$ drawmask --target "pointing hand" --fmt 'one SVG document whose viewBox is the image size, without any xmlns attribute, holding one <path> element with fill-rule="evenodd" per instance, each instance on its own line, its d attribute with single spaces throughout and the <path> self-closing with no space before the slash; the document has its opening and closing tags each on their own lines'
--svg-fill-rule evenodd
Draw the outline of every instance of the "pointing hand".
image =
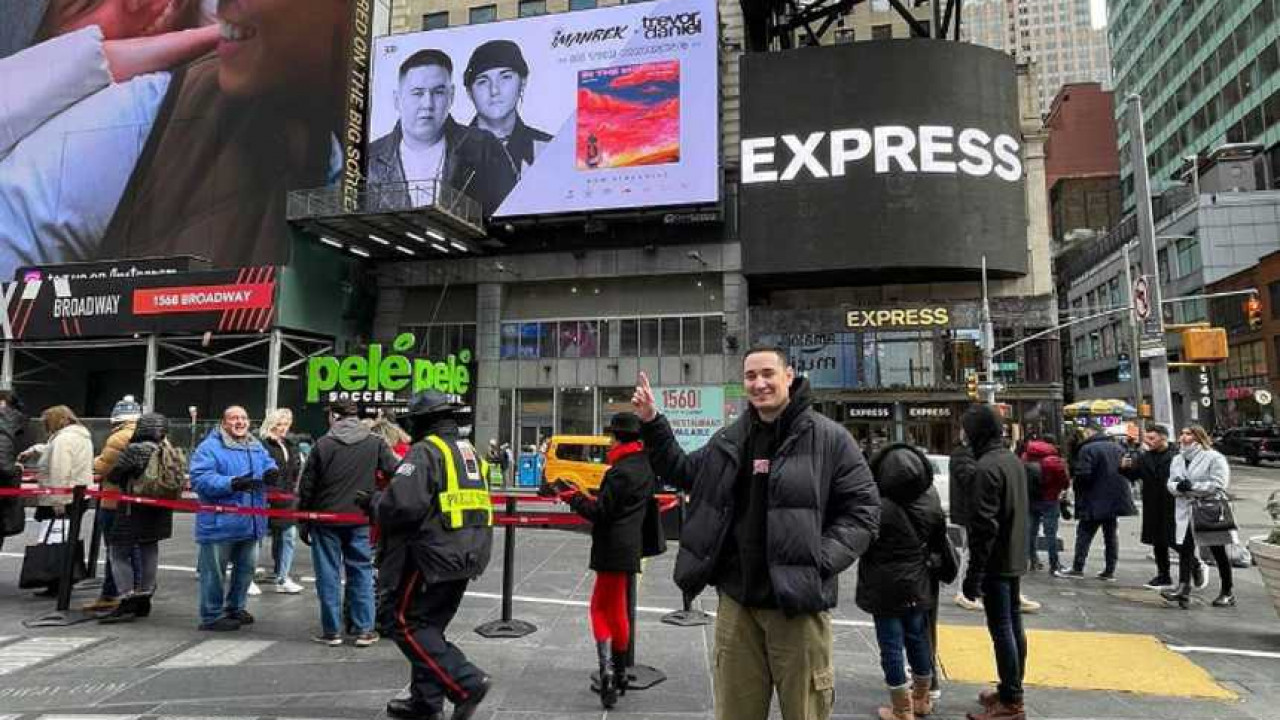
<svg viewBox="0 0 1280 720">
<path fill-rule="evenodd" d="M 643 372 L 639 372 L 638 383 L 632 398 L 632 404 L 637 414 L 643 422 L 650 422 L 657 416 L 656 402 L 647 374 Z"/>
</svg>

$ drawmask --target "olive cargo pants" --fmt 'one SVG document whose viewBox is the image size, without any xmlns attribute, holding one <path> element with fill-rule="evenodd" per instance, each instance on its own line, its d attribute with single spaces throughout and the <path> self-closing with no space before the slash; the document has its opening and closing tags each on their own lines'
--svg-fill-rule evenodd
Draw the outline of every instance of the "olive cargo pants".
<svg viewBox="0 0 1280 720">
<path fill-rule="evenodd" d="M 781 610 L 746 608 L 722 593 L 720 597 L 715 630 L 714 670 L 715 712 L 717 720 L 767 720 L 772 697 L 776 690 L 783 720 L 830 720 L 834 701 L 833 643 L 830 616 L 825 612 L 787 618 Z"/>
</svg>

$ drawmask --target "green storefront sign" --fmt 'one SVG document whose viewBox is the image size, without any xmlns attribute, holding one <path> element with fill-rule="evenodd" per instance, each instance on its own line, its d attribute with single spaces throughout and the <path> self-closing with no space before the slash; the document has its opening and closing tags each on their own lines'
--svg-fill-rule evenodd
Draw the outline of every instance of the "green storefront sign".
<svg viewBox="0 0 1280 720">
<path fill-rule="evenodd" d="M 371 343 L 364 354 L 343 357 L 329 356 L 314 357 L 309 360 L 307 374 L 307 402 L 351 400 L 361 403 L 390 403 L 403 402 L 407 394 L 432 389 L 461 396 L 470 390 L 471 376 L 468 366 L 473 358 L 470 350 L 462 350 L 441 360 L 408 357 L 402 354 L 416 346 L 413 333 L 403 333 L 396 337 L 391 347 L 396 354 L 384 355 L 382 343 Z"/>
</svg>

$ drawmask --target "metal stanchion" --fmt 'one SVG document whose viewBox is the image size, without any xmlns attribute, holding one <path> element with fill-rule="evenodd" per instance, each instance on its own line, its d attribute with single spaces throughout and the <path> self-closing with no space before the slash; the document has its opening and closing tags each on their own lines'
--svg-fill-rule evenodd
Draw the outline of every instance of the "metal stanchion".
<svg viewBox="0 0 1280 720">
<path fill-rule="evenodd" d="M 695 596 L 691 596 L 687 593 L 682 593 L 682 609 L 666 614 L 660 620 L 666 624 L 682 627 L 704 626 L 710 624 L 711 618 L 706 612 L 692 608 L 692 602 Z M 678 533 L 682 535 L 685 518 L 685 508 L 686 496 L 681 490 L 677 495 L 678 504 L 677 509 L 677 521 Z"/>
<path fill-rule="evenodd" d="M 80 543 L 81 520 L 86 507 L 84 485 L 74 486 L 72 503 L 69 509 L 69 528 L 65 538 L 57 602 L 55 611 L 23 622 L 25 627 L 56 627 L 73 625 L 96 619 L 96 615 L 69 609 L 76 561 L 77 549 Z"/>
<path fill-rule="evenodd" d="M 513 618 L 513 599 L 515 567 L 515 526 L 509 524 L 504 527 L 504 546 L 501 615 L 500 619 L 485 623 L 475 628 L 476 633 L 487 638 L 520 638 L 535 632 L 537 628 L 531 623 Z M 507 516 L 514 516 L 517 510 L 517 498 L 513 495 L 508 495 L 506 505 Z"/>
<path fill-rule="evenodd" d="M 101 588 L 106 578 L 97 578 L 97 565 L 102 543 L 104 529 L 100 525 L 99 520 L 102 500 L 98 499 L 94 501 L 94 515 L 91 532 L 90 547 L 86 564 L 86 577 L 75 585 L 77 589 L 90 590 L 96 590 Z"/>
</svg>

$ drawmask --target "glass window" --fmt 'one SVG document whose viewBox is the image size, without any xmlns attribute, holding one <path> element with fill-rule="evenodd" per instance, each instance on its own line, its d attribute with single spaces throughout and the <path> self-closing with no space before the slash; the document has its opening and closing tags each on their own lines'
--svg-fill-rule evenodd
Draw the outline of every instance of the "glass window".
<svg viewBox="0 0 1280 720">
<path fill-rule="evenodd" d="M 701 329 L 701 318 L 694 317 L 692 318 L 683 318 L 681 322 L 681 353 L 684 355 L 697 355 L 702 354 Z"/>
<path fill-rule="evenodd" d="M 722 316 L 708 316 L 703 319 L 703 352 L 706 354 L 719 354 L 723 352 L 724 322 Z"/>
<path fill-rule="evenodd" d="M 500 330 L 500 355 L 501 359 L 514 359 L 520 357 L 520 325 L 517 323 L 502 323 Z"/>
<path fill-rule="evenodd" d="M 679 318 L 663 318 L 661 321 L 661 342 L 660 355 L 671 357 L 680 355 L 680 328 L 681 326 Z"/>
<path fill-rule="evenodd" d="M 422 16 L 422 30 L 429 30 L 447 28 L 449 25 L 449 13 L 446 11 L 442 12 L 429 13 Z"/>
<path fill-rule="evenodd" d="M 512 432 L 514 417 L 514 392 L 502 389 L 499 393 L 499 418 L 498 437 L 499 443 L 503 445 L 510 444 L 512 440 Z M 514 483 L 514 473 L 504 475 L 509 485 Z M 513 454 L 519 450 L 516 448 Z"/>
<path fill-rule="evenodd" d="M 520 0 L 518 7 L 518 15 L 522 18 L 543 15 L 547 12 L 545 0 Z"/>
<path fill-rule="evenodd" d="M 1170 260 L 1168 248 L 1163 248 L 1158 251 L 1157 263 L 1158 267 L 1159 282 L 1163 285 L 1171 281 L 1173 269 L 1170 265 Z"/>
<path fill-rule="evenodd" d="M 600 429 L 606 427 L 614 415 L 623 412 L 635 412 L 630 402 L 634 391 L 634 386 L 625 386 L 623 387 L 603 387 L 599 389 L 600 416 L 598 420 Z"/>
<path fill-rule="evenodd" d="M 544 322 L 539 324 L 539 330 L 538 345 L 539 351 L 537 357 L 544 358 L 554 358 L 558 356 L 557 349 L 557 324 L 554 322 Z"/>
<path fill-rule="evenodd" d="M 469 24 L 477 24 L 491 22 L 497 19 L 496 5 L 485 5 L 470 8 L 469 13 Z"/>
<path fill-rule="evenodd" d="M 570 11 L 593 9 L 597 7 L 597 0 L 570 0 L 569 7 Z"/>
<path fill-rule="evenodd" d="M 562 434 L 581 435 L 590 435 L 595 433 L 594 402 L 594 390 L 590 388 L 574 387 L 576 388 L 562 388 L 559 393 L 558 408 L 558 432 Z"/>
<path fill-rule="evenodd" d="M 872 25 L 872 40 L 883 40 L 892 38 L 892 26 L 889 24 Z"/>
<path fill-rule="evenodd" d="M 659 354 L 658 349 L 658 329 L 659 321 L 656 319 L 645 319 L 640 321 L 640 340 L 639 347 L 641 356 L 656 356 Z"/>
<path fill-rule="evenodd" d="M 553 432 L 552 402 L 553 391 L 545 389 L 517 389 L 517 424 L 520 450 L 531 451 L 539 449 L 543 441 L 549 438 Z"/>
<path fill-rule="evenodd" d="M 1184 277 L 1198 271 L 1202 268 L 1198 242 L 1195 238 L 1180 238 L 1176 243 L 1179 273 L 1178 277 Z"/>
<path fill-rule="evenodd" d="M 1269 305 L 1271 309 L 1270 314 L 1271 319 L 1280 319 L 1280 281 L 1275 281 L 1268 284 Z"/>
<path fill-rule="evenodd" d="M 620 356 L 627 357 L 633 357 L 638 355 L 639 344 L 638 336 L 639 320 L 628 319 L 620 321 Z"/>
</svg>

